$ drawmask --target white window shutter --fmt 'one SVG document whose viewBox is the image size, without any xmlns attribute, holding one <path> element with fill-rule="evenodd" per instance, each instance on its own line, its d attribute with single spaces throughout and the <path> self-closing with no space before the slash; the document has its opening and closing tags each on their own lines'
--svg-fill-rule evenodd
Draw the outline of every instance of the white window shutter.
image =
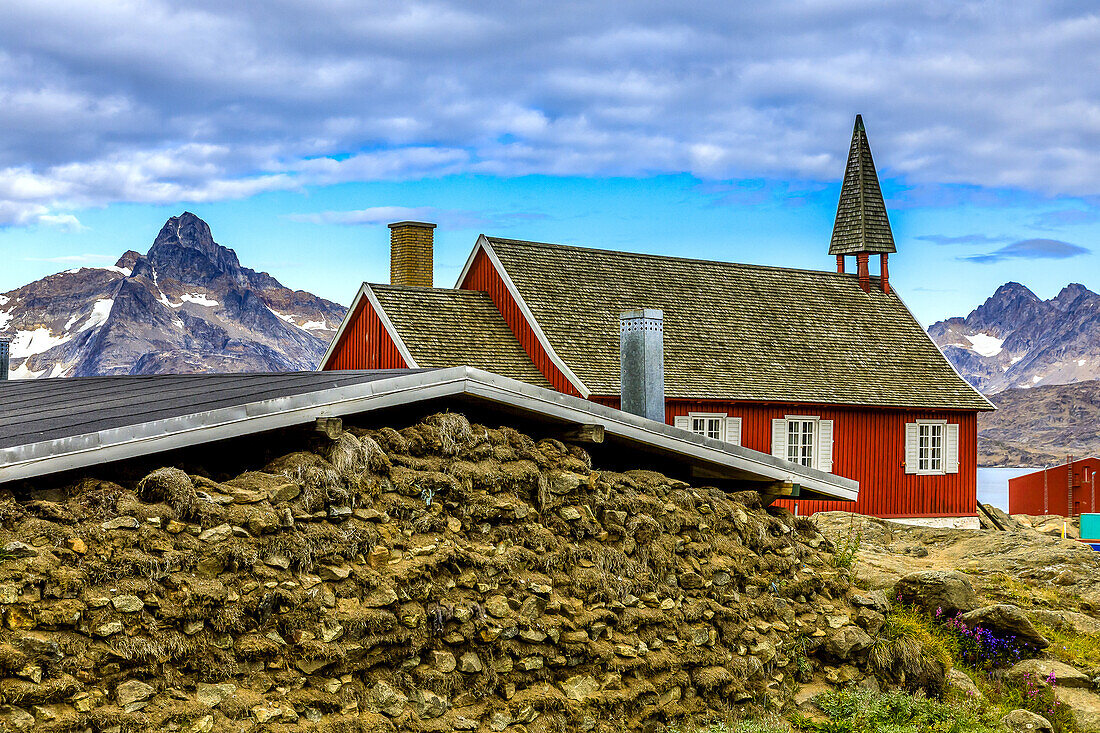
<svg viewBox="0 0 1100 733">
<path fill-rule="evenodd" d="M 907 423 L 905 426 L 905 474 L 914 474 L 918 473 L 919 465 L 919 427 L 918 423 Z"/>
<path fill-rule="evenodd" d="M 823 471 L 832 472 L 833 468 L 833 430 L 834 424 L 832 420 L 820 420 L 818 425 L 819 429 L 818 462 L 817 468 Z"/>
<path fill-rule="evenodd" d="M 771 454 L 776 457 L 788 460 L 787 449 L 787 421 L 784 417 L 780 419 L 773 419 L 772 424 L 772 445 Z"/>
<path fill-rule="evenodd" d="M 742 418 L 736 417 L 727 417 L 725 420 L 725 442 L 737 445 L 741 445 L 741 430 Z"/>
<path fill-rule="evenodd" d="M 686 416 L 676 416 L 674 419 L 674 427 L 685 430 L 690 430 L 690 417 Z"/>
<path fill-rule="evenodd" d="M 959 473 L 959 425 L 950 423 L 945 426 L 945 452 L 944 469 L 946 473 Z"/>
</svg>

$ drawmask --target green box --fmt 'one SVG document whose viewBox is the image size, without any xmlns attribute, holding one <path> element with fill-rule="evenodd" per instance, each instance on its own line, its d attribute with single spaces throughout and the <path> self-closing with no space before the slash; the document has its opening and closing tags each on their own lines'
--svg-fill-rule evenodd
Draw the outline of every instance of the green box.
<svg viewBox="0 0 1100 733">
<path fill-rule="evenodd" d="M 1080 514 L 1080 535 L 1082 539 L 1100 541 L 1100 513 Z"/>
</svg>

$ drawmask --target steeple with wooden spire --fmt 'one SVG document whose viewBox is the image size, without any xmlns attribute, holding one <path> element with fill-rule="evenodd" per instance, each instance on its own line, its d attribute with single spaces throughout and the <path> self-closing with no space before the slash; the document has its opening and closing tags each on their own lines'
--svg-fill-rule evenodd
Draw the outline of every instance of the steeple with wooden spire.
<svg viewBox="0 0 1100 733">
<path fill-rule="evenodd" d="M 837 272 L 845 272 L 845 257 L 855 255 L 860 287 L 870 293 L 869 256 L 877 253 L 880 257 L 881 284 L 883 292 L 890 293 L 887 254 L 896 252 L 886 209 L 861 114 L 857 115 L 839 201 L 829 252 L 837 257 Z"/>
</svg>

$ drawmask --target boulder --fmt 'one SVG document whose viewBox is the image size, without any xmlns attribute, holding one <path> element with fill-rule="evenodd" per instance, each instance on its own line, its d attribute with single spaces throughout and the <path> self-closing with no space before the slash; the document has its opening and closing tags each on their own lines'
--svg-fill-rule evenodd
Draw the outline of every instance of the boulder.
<svg viewBox="0 0 1100 733">
<path fill-rule="evenodd" d="M 202 531 L 199 535 L 200 540 L 206 542 L 215 543 L 224 541 L 232 535 L 232 526 L 228 524 L 222 524 L 215 527 Z"/>
<path fill-rule="evenodd" d="M 4 545 L 3 549 L 3 553 L 7 556 L 15 558 L 24 558 L 37 556 L 38 550 L 28 544 L 18 541 L 12 541 Z"/>
<path fill-rule="evenodd" d="M 122 529 L 135 530 L 140 527 L 140 523 L 135 517 L 129 516 L 120 516 L 113 519 L 106 521 L 101 524 L 102 529 L 110 531 Z"/>
<path fill-rule="evenodd" d="M 591 675 L 577 675 L 567 679 L 560 684 L 562 690 L 566 697 L 572 700 L 581 701 L 594 694 L 599 690 L 599 684 Z"/>
<path fill-rule="evenodd" d="M 1023 709 L 1016 709 L 1004 716 L 1001 720 L 1001 726 L 1011 733 L 1053 733 L 1053 728 L 1047 719 L 1039 715 Z"/>
<path fill-rule="evenodd" d="M 138 680 L 130 680 L 119 685 L 116 689 L 116 698 L 119 704 L 124 706 L 147 699 L 154 694 L 155 689 L 151 686 Z"/>
<path fill-rule="evenodd" d="M 412 699 L 416 713 L 422 719 L 428 719 L 437 718 L 446 713 L 450 706 L 446 698 L 442 697 L 424 689 L 417 690 Z"/>
<path fill-rule="evenodd" d="M 1008 604 L 997 604 L 980 608 L 961 614 L 958 618 L 970 627 L 980 627 L 989 631 L 999 638 L 1007 639 L 1013 637 L 1035 649 L 1044 649 L 1050 644 L 1035 628 L 1025 613 L 1016 606 Z"/>
<path fill-rule="evenodd" d="M 1064 688 L 1091 688 L 1091 681 L 1088 676 L 1075 668 L 1056 660 L 1042 659 L 1028 659 L 1020 662 L 1013 666 L 1006 674 L 1009 679 L 1018 682 L 1029 676 L 1043 686 L 1053 673 L 1056 686 Z"/>
<path fill-rule="evenodd" d="M 870 648 L 873 643 L 872 638 L 858 626 L 849 625 L 836 630 L 829 635 L 825 644 L 825 651 L 833 657 L 839 660 L 847 660 Z"/>
<path fill-rule="evenodd" d="M 970 677 L 965 673 L 958 669 L 953 668 L 948 673 L 946 679 L 948 686 L 970 699 L 980 700 L 984 698 L 979 689 Z"/>
<path fill-rule="evenodd" d="M 404 710 L 404 706 L 408 702 L 408 698 L 384 681 L 380 681 L 373 687 L 373 693 L 374 701 L 380 711 L 390 717 L 398 717 Z"/>
<path fill-rule="evenodd" d="M 196 699 L 199 703 L 207 707 L 214 707 L 220 704 L 234 695 L 237 691 L 236 685 L 230 683 L 210 684 L 201 682 L 197 684 Z"/>
<path fill-rule="evenodd" d="M 455 656 L 449 652 L 436 650 L 432 652 L 432 664 L 437 670 L 443 673 L 449 673 L 454 671 L 457 666 L 457 662 Z"/>
<path fill-rule="evenodd" d="M 1034 623 L 1042 624 L 1058 630 L 1069 631 L 1078 635 L 1093 635 L 1100 636 L 1100 621 L 1085 614 L 1069 611 L 1058 611 L 1042 609 L 1034 609 L 1025 611 L 1029 619 Z"/>
<path fill-rule="evenodd" d="M 470 651 L 461 655 L 458 665 L 459 671 L 466 673 L 474 673 L 481 672 L 483 668 L 481 660 L 475 652 Z"/>
<path fill-rule="evenodd" d="M 979 606 L 978 596 L 968 578 L 961 573 L 954 571 L 939 571 L 931 570 L 911 573 L 898 580 L 894 587 L 894 596 L 902 603 L 912 605 L 933 614 L 939 609 L 945 615 L 951 616 L 973 610 Z"/>
<path fill-rule="evenodd" d="M 144 603 L 137 595 L 128 594 L 112 598 L 111 603 L 116 610 L 126 613 L 131 613 L 140 611 L 144 608 Z"/>
<path fill-rule="evenodd" d="M 1076 725 L 1080 731 L 1100 731 L 1100 696 L 1089 690 L 1078 687 L 1072 687 L 1056 685 L 1055 690 L 1055 699 L 1062 705 L 1072 711 Z"/>
</svg>

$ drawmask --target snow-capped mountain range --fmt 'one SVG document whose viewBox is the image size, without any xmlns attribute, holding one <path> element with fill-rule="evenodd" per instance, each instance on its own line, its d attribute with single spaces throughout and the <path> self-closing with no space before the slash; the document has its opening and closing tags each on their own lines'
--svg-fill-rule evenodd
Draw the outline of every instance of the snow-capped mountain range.
<svg viewBox="0 0 1100 733">
<path fill-rule="evenodd" d="M 1073 383 L 1100 378 L 1100 296 L 1080 284 L 1069 284 L 1053 299 L 1043 300 L 1020 283 L 1010 282 L 1002 286 L 980 306 L 964 318 L 956 317 L 935 323 L 927 330 L 962 375 L 984 393 L 993 394 L 1012 388 L 1030 388 L 1035 386 Z"/>
<path fill-rule="evenodd" d="M 215 243 L 208 225 L 192 213 L 168 219 L 145 256 L 129 250 L 113 266 L 72 268 L 0 295 L 0 336 L 11 337 L 10 378 L 36 378 L 90 375 L 304 370 L 315 368 L 347 309 L 305 291 L 290 291 L 269 274 L 242 267 L 234 251 Z"/>
</svg>

